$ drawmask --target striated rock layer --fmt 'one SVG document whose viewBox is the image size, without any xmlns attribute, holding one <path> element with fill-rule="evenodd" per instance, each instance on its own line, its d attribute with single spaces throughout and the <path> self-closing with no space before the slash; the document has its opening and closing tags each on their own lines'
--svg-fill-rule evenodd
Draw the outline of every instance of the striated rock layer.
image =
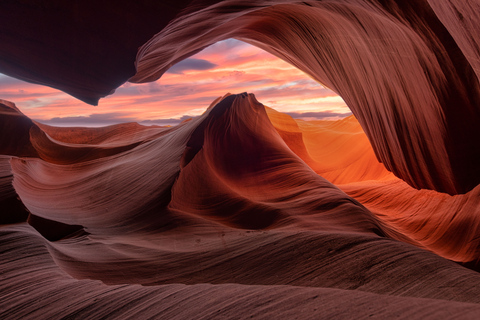
<svg viewBox="0 0 480 320">
<path fill-rule="evenodd" d="M 247 93 L 218 98 L 203 115 L 172 128 L 124 124 L 101 128 L 53 128 L 28 119 L 10 102 L 0 100 L 0 319 L 131 317 L 200 318 L 368 318 L 477 318 L 480 311 L 479 241 L 480 215 L 480 107 L 479 4 L 475 1 L 326 0 L 301 2 L 285 0 L 238 1 L 231 0 L 117 1 L 114 5 L 96 1 L 6 1 L 0 3 L 0 72 L 22 79 L 58 88 L 93 105 L 124 82 L 146 82 L 156 80 L 173 65 L 217 41 L 233 37 L 260 47 L 292 64 L 341 95 L 356 116 L 333 122 L 298 121 L 263 106 Z"/>
<path fill-rule="evenodd" d="M 267 112 L 272 123 L 289 147 L 321 176 L 327 178 L 350 196 L 359 201 L 385 223 L 399 233 L 391 235 L 395 238 L 425 248 L 453 261 L 472 262 L 475 266 L 480 252 L 479 232 L 480 200 L 480 185 L 466 194 L 453 196 L 429 190 L 416 190 L 386 170 L 383 165 L 375 161 L 375 155 L 359 124 L 353 116 L 337 121 L 309 121 L 295 120 L 288 116 L 267 108 Z"/>
<path fill-rule="evenodd" d="M 262 48 L 294 65 L 342 96 L 364 129 L 378 158 L 386 168 L 415 188 L 425 188 L 453 194 L 468 192 L 480 183 L 480 149 L 478 145 L 480 134 L 479 45 L 479 5 L 474 1 L 451 0 L 447 1 L 339 0 L 298 2 L 289 0 L 233 1 L 198 0 L 194 1 L 169 1 L 153 4 L 149 1 L 117 2 L 113 11 L 104 4 L 88 1 L 76 4 L 60 1 L 39 4 L 33 1 L 3 3 L 0 15 L 5 30 L 0 36 L 0 71 L 26 80 L 59 88 L 89 103 L 109 94 L 124 81 L 142 82 L 156 80 L 175 63 L 220 40 L 234 37 Z"/>
<path fill-rule="evenodd" d="M 125 124 L 102 128 L 57 128 L 36 124 L 7 102 L 1 104 L 1 114 L 10 116 L 10 134 L 0 145 L 7 155 L 3 170 L 14 188 L 28 216 L 28 225 L 20 218 L 0 225 L 1 251 L 0 314 L 2 319 L 75 317 L 82 318 L 118 317 L 125 318 L 165 317 L 170 318 L 317 318 L 321 317 L 354 318 L 380 317 L 435 318 L 459 317 L 475 319 L 480 311 L 480 274 L 452 261 L 475 263 L 478 258 L 478 188 L 464 195 L 451 196 L 433 191 L 415 190 L 372 161 L 376 157 L 353 117 L 334 122 L 325 121 L 315 122 L 298 121 L 261 105 L 253 95 L 244 93 L 216 99 L 203 115 L 171 128 L 153 127 Z M 318 172 L 339 184 L 339 189 Z M 332 168 L 333 158 L 338 165 Z"/>
</svg>

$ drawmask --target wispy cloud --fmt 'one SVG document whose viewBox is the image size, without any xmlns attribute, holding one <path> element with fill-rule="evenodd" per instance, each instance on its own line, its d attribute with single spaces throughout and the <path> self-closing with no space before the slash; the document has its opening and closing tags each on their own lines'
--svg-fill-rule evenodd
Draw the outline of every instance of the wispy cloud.
<svg viewBox="0 0 480 320">
<path fill-rule="evenodd" d="M 45 124 L 56 126 L 66 126 L 70 127 L 79 126 L 86 126 L 95 127 L 106 126 L 120 123 L 131 122 L 137 122 L 146 125 L 158 125 L 163 126 L 172 125 L 170 126 L 176 125 L 186 120 L 193 118 L 195 116 L 185 115 L 179 118 L 153 119 L 145 120 L 132 117 L 122 113 L 113 112 L 113 113 L 92 114 L 88 116 L 55 117 L 47 120 L 36 120 L 39 122 Z"/>
<path fill-rule="evenodd" d="M 125 114 L 116 112 L 112 112 L 110 113 L 95 114 L 91 114 L 88 116 L 78 116 L 56 117 L 46 120 L 40 120 L 39 122 L 46 124 L 60 126 L 83 126 L 87 125 L 92 126 L 104 126 L 114 124 L 121 122 L 136 122 L 137 118 L 125 116 Z"/>
<path fill-rule="evenodd" d="M 303 113 L 293 112 L 287 112 L 285 113 L 291 116 L 291 117 L 295 119 L 316 120 L 334 119 L 343 118 L 352 115 L 352 113 L 351 112 L 343 113 L 334 112 L 327 110 L 326 111 L 316 112 L 307 112 Z"/>
<path fill-rule="evenodd" d="M 217 65 L 206 60 L 202 59 L 188 58 L 178 63 L 172 67 L 166 72 L 169 73 L 178 74 L 182 74 L 186 71 L 199 71 L 212 69 L 216 67 Z"/>
<path fill-rule="evenodd" d="M 194 56 L 175 65 L 159 81 L 143 84 L 125 83 L 112 95 L 102 99 L 97 107 L 88 105 L 52 88 L 32 84 L 0 75 L 0 98 L 12 101 L 28 116 L 36 120 L 63 123 L 67 121 L 76 121 L 85 125 L 95 125 L 102 122 L 107 124 L 129 121 L 158 121 L 164 118 L 172 123 L 180 120 L 183 115 L 200 115 L 214 99 L 228 92 L 233 93 L 247 92 L 254 93 L 260 102 L 279 111 L 297 114 L 331 112 L 339 115 L 351 112 L 341 98 L 331 91 L 325 88 L 291 65 L 257 48 L 236 40 L 230 39 L 211 46 Z"/>
</svg>

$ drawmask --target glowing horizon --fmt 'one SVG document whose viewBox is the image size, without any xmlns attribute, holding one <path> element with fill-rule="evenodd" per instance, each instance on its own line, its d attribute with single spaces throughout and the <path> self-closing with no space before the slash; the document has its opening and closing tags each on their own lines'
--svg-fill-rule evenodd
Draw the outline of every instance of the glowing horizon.
<svg viewBox="0 0 480 320">
<path fill-rule="evenodd" d="M 101 99 L 98 106 L 92 106 L 76 99 L 61 91 L 49 87 L 37 85 L 0 75 L 0 98 L 14 102 L 24 114 L 37 121 L 53 125 L 68 126 L 76 125 L 87 126 L 99 126 L 125 122 L 137 122 L 147 124 L 175 124 L 184 119 L 202 114 L 213 100 L 229 92 L 234 93 L 248 92 L 255 94 L 258 100 L 265 105 L 298 118 L 319 119 L 338 119 L 352 114 L 344 101 L 332 91 L 322 86 L 301 71 L 276 57 L 258 48 L 234 39 L 230 39 L 215 44 L 174 66 L 163 75 L 161 79 L 151 83 L 137 84 L 127 82 L 117 89 L 115 93 L 105 98 Z"/>
</svg>

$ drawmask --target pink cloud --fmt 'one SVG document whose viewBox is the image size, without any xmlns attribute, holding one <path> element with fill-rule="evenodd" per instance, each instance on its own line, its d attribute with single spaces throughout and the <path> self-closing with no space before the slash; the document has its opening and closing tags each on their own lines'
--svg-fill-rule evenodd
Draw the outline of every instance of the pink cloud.
<svg viewBox="0 0 480 320">
<path fill-rule="evenodd" d="M 54 118 L 64 118 L 81 119 L 87 123 L 91 116 L 101 114 L 114 115 L 108 121 L 140 121 L 156 119 L 178 119 L 185 115 L 200 115 L 214 99 L 228 92 L 233 93 L 247 92 L 254 93 L 259 101 L 282 112 L 293 112 L 298 113 L 327 111 L 340 114 L 348 114 L 349 110 L 341 98 L 331 91 L 323 87 L 294 67 L 260 49 L 239 41 L 231 39 L 213 45 L 194 56 L 176 65 L 159 80 L 153 83 L 141 84 L 125 83 L 112 95 L 102 99 L 97 107 L 88 105 L 52 88 L 31 84 L 0 75 L 0 98 L 13 101 L 29 117 L 39 120 L 48 120 Z M 100 115 L 93 118 L 100 119 Z"/>
</svg>

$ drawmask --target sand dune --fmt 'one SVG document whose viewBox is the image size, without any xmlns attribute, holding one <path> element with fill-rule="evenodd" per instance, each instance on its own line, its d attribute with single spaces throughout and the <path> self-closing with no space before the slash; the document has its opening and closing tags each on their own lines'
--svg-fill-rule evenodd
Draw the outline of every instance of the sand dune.
<svg viewBox="0 0 480 320">
<path fill-rule="evenodd" d="M 41 318 L 270 318 L 477 318 L 480 313 L 479 239 L 480 171 L 479 5 L 474 1 L 412 1 L 342 0 L 297 2 L 288 0 L 239 1 L 187 0 L 153 2 L 140 0 L 134 3 L 80 2 L 53 2 L 5 1 L 0 6 L 0 72 L 22 79 L 58 88 L 92 105 L 125 82 L 146 82 L 156 80 L 173 65 L 221 39 L 234 38 L 248 42 L 282 58 L 341 95 L 355 116 L 334 122 L 296 120 L 261 105 L 252 94 L 228 94 L 215 100 L 203 115 L 170 128 L 124 124 L 101 128 L 57 128 L 35 123 L 8 101 L 0 100 L 0 280 L 0 319 Z"/>
</svg>

